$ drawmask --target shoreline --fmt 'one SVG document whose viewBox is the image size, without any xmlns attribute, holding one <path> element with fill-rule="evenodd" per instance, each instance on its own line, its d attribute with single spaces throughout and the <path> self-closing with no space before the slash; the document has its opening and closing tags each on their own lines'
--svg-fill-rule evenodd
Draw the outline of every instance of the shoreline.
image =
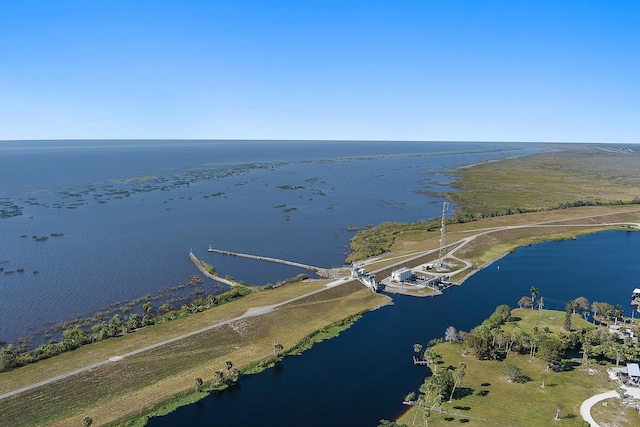
<svg viewBox="0 0 640 427">
<path fill-rule="evenodd" d="M 127 353 L 123 345 L 135 349 L 145 342 L 152 342 L 172 331 L 197 329 L 199 325 L 213 324 L 222 320 L 225 324 L 189 338 L 120 360 L 115 358 L 113 362 L 38 389 L 0 400 L 0 412 L 19 417 L 15 419 L 5 419 L 12 425 L 71 425 L 81 423 L 83 416 L 89 416 L 98 424 L 115 423 L 136 413 L 135 418 L 141 418 L 152 406 L 165 404 L 193 388 L 192 379 L 201 376 L 206 383 L 212 383 L 214 370 L 224 368 L 224 360 L 233 360 L 234 365 L 243 370 L 273 356 L 272 342 L 281 342 L 285 349 L 292 348 L 305 338 L 356 314 L 381 308 L 392 303 L 388 296 L 372 293 L 359 283 L 352 281 L 337 282 L 338 286 L 327 287 L 324 280 L 313 280 L 262 292 L 253 293 L 241 299 L 189 317 L 113 339 L 97 342 L 57 356 L 1 374 L 5 388 L 16 389 L 11 379 L 33 384 L 39 382 L 36 378 L 55 376 L 55 372 L 69 372 L 73 366 L 89 366 L 97 360 L 106 360 L 114 355 Z M 27 405 L 32 395 L 48 396 L 52 401 L 73 399 L 58 409 L 50 408 L 42 414 L 32 414 Z M 86 389 L 83 397 L 70 395 L 63 390 Z M 96 374 L 102 378 L 103 387 L 96 389 L 91 380 Z M 146 372 L 143 382 L 136 379 L 138 367 Z M 259 310 L 255 307 L 274 307 L 275 297 L 279 302 L 278 307 L 270 310 Z M 253 339 L 245 339 L 247 328 L 251 328 Z M 243 314 L 253 314 L 236 321 L 232 320 Z M 157 381 L 153 380 L 155 370 L 162 377 Z M 184 357 L 189 357 L 190 365 L 184 366 Z M 333 302 L 338 297 L 344 304 L 337 305 Z M 71 407 L 73 412 L 65 414 Z M 136 392 L 131 394 L 131 386 Z"/>
<path fill-rule="evenodd" d="M 314 332 L 307 337 L 304 337 L 289 350 L 279 357 L 273 356 L 274 360 L 263 366 L 260 364 L 266 360 L 264 359 L 254 361 L 249 364 L 250 372 L 242 372 L 240 376 L 257 375 L 275 367 L 280 361 L 292 356 L 303 355 L 306 351 L 311 349 L 315 344 L 338 337 L 340 333 L 350 328 L 367 313 L 380 309 L 388 305 L 392 305 L 392 298 L 387 296 L 386 300 L 373 308 L 349 316 Z M 148 412 L 135 416 L 130 419 L 125 419 L 116 421 L 111 425 L 126 426 L 146 426 L 151 418 L 162 417 L 174 412 L 182 407 L 195 403 L 213 394 L 234 386 L 236 382 L 219 387 L 215 387 L 208 390 L 194 391 L 190 391 L 183 395 L 176 395 L 176 398 L 160 404 L 155 408 Z M 329 329 L 332 336 L 315 338 L 327 329 Z M 271 357 L 266 358 L 267 362 Z M 305 344 L 308 339 L 309 343 Z"/>
</svg>

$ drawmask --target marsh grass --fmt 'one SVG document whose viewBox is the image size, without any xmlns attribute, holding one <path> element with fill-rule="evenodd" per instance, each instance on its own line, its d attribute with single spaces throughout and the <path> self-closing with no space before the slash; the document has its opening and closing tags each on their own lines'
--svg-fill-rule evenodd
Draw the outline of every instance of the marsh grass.
<svg viewBox="0 0 640 427">
<path fill-rule="evenodd" d="M 556 209 L 566 204 L 589 203 L 615 204 L 635 201 L 640 203 L 640 177 L 637 173 L 640 168 L 640 156 L 612 150 L 595 145 L 561 145 L 560 151 L 488 163 L 471 168 L 461 169 L 454 173 L 458 179 L 454 186 L 458 191 L 447 194 L 448 198 L 458 204 L 460 213 L 474 215 L 481 213 L 487 216 L 493 214 L 503 214 L 507 212 Z"/>
</svg>

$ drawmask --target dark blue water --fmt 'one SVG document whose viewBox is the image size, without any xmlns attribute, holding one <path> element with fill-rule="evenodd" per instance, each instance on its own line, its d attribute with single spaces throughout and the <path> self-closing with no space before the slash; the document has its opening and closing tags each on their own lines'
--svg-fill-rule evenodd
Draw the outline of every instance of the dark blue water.
<svg viewBox="0 0 640 427">
<path fill-rule="evenodd" d="M 185 283 L 197 271 L 186 256 L 190 248 L 222 273 L 257 285 L 272 283 L 304 272 L 294 268 L 206 253 L 209 244 L 221 249 L 282 258 L 323 267 L 342 266 L 351 233 L 345 227 L 375 224 L 385 221 L 416 221 L 440 216 L 442 198 L 423 193 L 445 191 L 452 178 L 446 174 L 458 166 L 537 152 L 551 148 L 536 144 L 480 143 L 232 141 L 0 141 L 0 212 L 9 217 L 0 220 L 0 267 L 14 274 L 0 274 L 0 341 L 10 342 L 48 325 L 94 313 L 114 303 L 156 294 L 160 289 Z M 214 291 L 214 282 L 204 282 L 204 291 Z M 34 237 L 48 236 L 48 240 L 37 242 Z"/>
<path fill-rule="evenodd" d="M 563 310 L 567 300 L 582 296 L 591 301 L 604 301 L 624 306 L 626 315 L 630 315 L 630 297 L 632 290 L 640 284 L 640 233 L 610 231 L 561 242 L 549 242 L 519 249 L 468 279 L 462 286 L 448 289 L 443 296 L 423 299 L 394 295 L 394 304 L 367 314 L 352 327 L 335 339 L 318 344 L 301 356 L 286 358 L 279 367 L 260 374 L 241 378 L 238 386 L 233 389 L 213 394 L 199 402 L 182 408 L 166 416 L 151 419 L 148 425 L 154 427 L 181 425 L 198 426 L 244 426 L 251 425 L 274 426 L 375 426 L 381 418 L 394 419 L 404 410 L 401 400 L 409 391 L 416 391 L 424 379 L 425 368 L 412 365 L 413 344 L 444 336 L 445 329 L 451 325 L 460 330 L 469 330 L 491 314 L 498 304 L 509 304 L 514 308 L 522 295 L 529 295 L 530 286 L 537 286 L 548 308 Z"/>
</svg>

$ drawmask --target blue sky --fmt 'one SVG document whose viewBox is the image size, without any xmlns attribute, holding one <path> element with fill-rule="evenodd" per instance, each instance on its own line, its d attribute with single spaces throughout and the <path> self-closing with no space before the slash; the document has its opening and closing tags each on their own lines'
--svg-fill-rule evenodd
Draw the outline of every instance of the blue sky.
<svg viewBox="0 0 640 427">
<path fill-rule="evenodd" d="M 329 139 L 631 142 L 640 144 L 640 1 L 455 1 L 380 1 L 324 0 L 310 1 L 82 0 L 1 1 L 0 7 L 0 140 L 17 139 L 189 138 L 208 139 Z"/>
</svg>

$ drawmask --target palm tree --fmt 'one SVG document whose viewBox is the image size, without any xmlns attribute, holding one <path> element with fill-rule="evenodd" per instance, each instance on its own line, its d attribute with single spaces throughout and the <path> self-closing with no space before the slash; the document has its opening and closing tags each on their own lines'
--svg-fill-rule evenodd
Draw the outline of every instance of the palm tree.
<svg viewBox="0 0 640 427">
<path fill-rule="evenodd" d="M 562 403 L 557 403 L 557 408 L 556 415 L 554 419 L 556 420 L 560 420 L 560 413 L 563 407 Z"/>
<path fill-rule="evenodd" d="M 456 389 L 456 388 L 460 386 L 464 377 L 465 373 L 466 364 L 463 362 L 461 362 L 459 368 L 456 370 L 455 375 L 455 381 L 449 398 L 449 402 L 452 402 L 453 395 Z"/>
<path fill-rule="evenodd" d="M 232 361 L 227 361 L 225 362 L 227 371 L 230 372 L 230 371 L 233 366 L 233 365 Z"/>
<path fill-rule="evenodd" d="M 434 373 L 437 372 L 437 364 L 442 360 L 442 356 L 437 353 L 430 347 L 425 350 L 424 355 L 424 359 L 427 363 L 429 366 L 433 364 L 433 369 L 432 369 Z"/>
<path fill-rule="evenodd" d="M 150 302 L 145 302 L 147 303 L 143 304 L 143 311 L 147 314 L 151 314 L 151 313 L 153 310 L 153 304 Z"/>
<path fill-rule="evenodd" d="M 611 314 L 612 317 L 614 317 L 614 324 L 617 325 L 617 321 L 619 317 L 623 317 L 623 310 L 621 305 L 620 304 L 616 304 L 613 308 Z"/>
<path fill-rule="evenodd" d="M 540 316 L 541 318 L 542 310 L 543 306 L 544 308 L 544 301 L 543 297 L 540 297 L 538 300 L 538 307 L 540 312 Z"/>
<path fill-rule="evenodd" d="M 219 370 L 214 372 L 214 378 L 216 382 L 216 384 L 220 384 L 222 383 L 224 379 L 224 375 L 222 371 Z"/>
<path fill-rule="evenodd" d="M 83 422 L 83 426 L 88 427 L 92 425 L 93 421 L 91 417 L 87 416 L 86 415 L 83 419 L 82 424 Z"/>
<path fill-rule="evenodd" d="M 536 299 L 539 295 L 539 289 L 533 286 L 530 289 L 532 301 L 532 309 L 535 305 L 535 301 Z"/>
<path fill-rule="evenodd" d="M 198 391 L 199 393 L 203 384 L 203 380 L 199 377 L 195 379 L 195 384 L 197 393 Z"/>
</svg>

